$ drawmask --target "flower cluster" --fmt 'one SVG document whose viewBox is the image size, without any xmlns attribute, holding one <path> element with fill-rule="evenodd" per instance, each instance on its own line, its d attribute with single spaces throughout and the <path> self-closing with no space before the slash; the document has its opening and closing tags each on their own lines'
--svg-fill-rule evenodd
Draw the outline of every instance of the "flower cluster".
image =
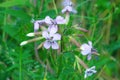
<svg viewBox="0 0 120 80">
<path fill-rule="evenodd" d="M 58 16 L 54 19 L 53 19 L 49 16 L 47 16 L 43 19 L 42 20 L 38 20 L 34 21 L 34 33 L 30 33 L 26 35 L 30 37 L 38 35 L 42 34 L 41 35 L 41 37 L 36 37 L 33 39 L 27 41 L 23 41 L 20 45 L 22 46 L 28 43 L 39 40 L 44 39 L 46 40 L 42 43 L 42 46 L 46 49 L 51 49 L 49 48 L 55 49 L 59 49 L 59 45 L 57 41 L 62 39 L 61 38 L 62 36 L 64 36 L 57 32 L 59 32 L 59 27 L 60 29 L 59 25 L 62 24 L 68 24 L 69 20 L 70 13 L 77 13 L 77 12 L 73 7 L 73 3 L 69 0 L 64 0 L 64 4 L 63 2 L 64 8 L 62 9 L 62 13 L 65 13 L 66 14 L 66 18 L 62 17 L 63 16 Z M 74 38 L 72 39 L 69 35 L 69 37 L 73 43 L 75 43 L 77 46 L 78 47 L 80 48 L 81 52 L 82 55 L 86 55 L 87 56 L 87 60 L 91 61 L 90 60 L 92 59 L 92 55 L 94 54 L 96 55 L 100 55 L 96 52 L 98 51 L 94 48 L 93 47 L 91 40 L 90 42 L 89 40 L 87 45 L 87 43 L 85 43 L 81 45 L 78 43 L 77 42 Z M 87 78 L 88 76 L 92 76 L 91 75 L 96 73 L 97 71 L 95 70 L 95 66 L 94 66 L 90 68 L 88 68 L 86 64 L 80 59 L 79 58 L 78 56 L 77 58 L 80 62 L 81 66 L 82 64 L 85 69 L 86 69 L 85 72 L 84 78 Z M 43 27 L 42 26 L 48 27 L 46 28 L 44 28 L 46 29 L 41 31 L 43 32 L 38 32 L 39 28 Z M 83 29 L 82 30 L 86 32 L 88 30 Z M 76 29 L 78 29 L 77 27 Z"/>
<path fill-rule="evenodd" d="M 56 19 L 53 19 L 48 16 L 45 18 L 45 23 L 49 26 L 48 29 L 49 32 L 52 33 L 56 33 L 58 30 L 58 24 L 65 24 L 66 22 L 66 21 L 63 17 L 59 16 L 56 17 Z"/>
<path fill-rule="evenodd" d="M 34 22 L 34 31 L 37 31 L 38 30 L 40 26 L 44 24 L 48 26 L 47 30 L 43 31 L 42 34 L 42 38 L 43 36 L 46 40 L 43 45 L 45 45 L 43 46 L 47 49 L 49 49 L 51 45 L 52 49 L 58 49 L 59 47 L 58 43 L 56 41 L 61 39 L 61 35 L 57 33 L 58 31 L 58 25 L 61 24 L 65 24 L 66 22 L 66 21 L 63 17 L 59 16 L 56 17 L 56 19 L 52 19 L 51 17 L 47 16 L 46 15 L 45 19 L 41 20 L 38 20 Z"/>
</svg>

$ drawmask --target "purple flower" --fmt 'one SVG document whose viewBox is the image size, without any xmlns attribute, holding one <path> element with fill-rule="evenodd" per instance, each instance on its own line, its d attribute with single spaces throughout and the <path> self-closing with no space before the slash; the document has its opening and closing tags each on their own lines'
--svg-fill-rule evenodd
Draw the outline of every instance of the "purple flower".
<svg viewBox="0 0 120 80">
<path fill-rule="evenodd" d="M 83 55 L 87 55 L 87 59 L 90 60 L 92 56 L 92 52 L 93 53 L 97 51 L 92 47 L 92 42 L 90 40 L 87 45 L 86 43 L 81 45 L 80 50 L 81 48 L 81 54 Z"/>
<path fill-rule="evenodd" d="M 62 13 L 69 12 L 70 13 L 71 12 L 76 14 L 78 12 L 71 6 L 66 6 L 66 7 L 62 9 Z"/>
<path fill-rule="evenodd" d="M 58 49 L 59 47 L 58 43 L 56 41 L 61 39 L 61 35 L 57 33 L 51 33 L 48 31 L 44 31 L 43 30 L 42 35 L 46 40 L 44 43 L 44 47 L 47 49 L 50 49 L 48 48 L 52 47 L 52 49 Z"/>
<path fill-rule="evenodd" d="M 62 8 L 62 13 L 70 12 L 69 13 L 71 12 L 73 13 L 77 13 L 77 12 L 73 7 L 73 3 L 69 0 L 64 0 L 63 4 L 64 6 L 63 10 Z"/>
<path fill-rule="evenodd" d="M 95 70 L 95 66 L 93 66 L 93 67 L 86 69 L 85 73 L 84 78 L 88 78 L 87 77 L 92 75 L 96 73 L 98 71 Z"/>
<path fill-rule="evenodd" d="M 54 34 L 55 33 L 58 31 L 58 24 L 65 24 L 66 22 L 66 21 L 63 17 L 59 16 L 56 17 L 56 19 L 53 19 L 48 16 L 45 18 L 45 23 L 49 25 L 48 30 L 49 32 Z"/>
<path fill-rule="evenodd" d="M 38 31 L 40 26 L 46 22 L 43 20 L 36 20 L 34 23 L 34 31 Z"/>
</svg>

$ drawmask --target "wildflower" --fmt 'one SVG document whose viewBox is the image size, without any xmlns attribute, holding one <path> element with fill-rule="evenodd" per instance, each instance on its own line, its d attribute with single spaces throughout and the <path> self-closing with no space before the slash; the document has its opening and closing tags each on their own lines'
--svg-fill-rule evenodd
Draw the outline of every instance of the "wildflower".
<svg viewBox="0 0 120 80">
<path fill-rule="evenodd" d="M 93 67 L 86 69 L 85 73 L 84 78 L 88 78 L 87 77 L 92 75 L 96 73 L 98 71 L 95 70 L 95 66 L 93 66 Z"/>
<path fill-rule="evenodd" d="M 35 32 L 38 31 L 39 27 L 46 22 L 43 21 L 45 20 L 36 20 L 34 23 L 34 30 Z"/>
<path fill-rule="evenodd" d="M 69 0 L 65 0 L 63 4 L 64 6 L 63 10 L 62 8 L 62 13 L 67 13 L 68 11 L 68 13 L 72 12 L 73 13 L 77 13 L 77 12 L 73 7 L 73 3 Z"/>
<path fill-rule="evenodd" d="M 90 40 L 87 45 L 86 43 L 84 44 L 82 44 L 80 48 L 82 51 L 81 50 L 82 55 L 87 55 L 87 59 L 90 60 L 92 55 L 92 54 L 97 52 L 92 46 L 92 42 Z"/>
<path fill-rule="evenodd" d="M 48 48 L 52 47 L 52 49 L 58 49 L 59 47 L 58 43 L 56 41 L 61 39 L 61 35 L 57 33 L 51 33 L 48 31 L 43 31 L 42 35 L 46 40 L 43 45 L 46 49 L 50 49 Z"/>
<path fill-rule="evenodd" d="M 53 20 L 53 19 L 48 16 L 45 18 L 45 23 L 49 25 L 48 30 L 48 31 L 52 33 L 56 33 L 58 31 L 58 27 L 57 24 L 65 24 L 66 22 L 66 21 L 63 17 L 59 16 L 55 17 L 57 18 Z"/>
</svg>

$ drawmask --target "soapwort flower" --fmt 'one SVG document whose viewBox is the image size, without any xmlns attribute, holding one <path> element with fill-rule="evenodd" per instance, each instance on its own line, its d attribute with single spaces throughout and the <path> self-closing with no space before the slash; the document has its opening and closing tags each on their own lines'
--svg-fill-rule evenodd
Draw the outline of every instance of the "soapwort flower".
<svg viewBox="0 0 120 80">
<path fill-rule="evenodd" d="M 88 44 L 85 43 L 81 45 L 80 50 L 81 48 L 81 54 L 83 55 L 87 55 L 87 59 L 90 60 L 92 56 L 92 54 L 98 52 L 93 48 L 92 43 L 91 41 L 88 41 Z"/>
<path fill-rule="evenodd" d="M 48 31 L 52 33 L 56 33 L 58 30 L 58 24 L 65 24 L 66 22 L 66 21 L 63 17 L 59 16 L 56 17 L 56 19 L 53 19 L 48 16 L 45 18 L 45 23 L 48 24 L 49 28 L 48 26 Z"/>
<path fill-rule="evenodd" d="M 72 4 L 71 0 L 64 0 L 63 4 L 64 8 L 62 9 L 62 13 L 67 13 L 68 11 L 68 13 L 72 12 L 73 13 L 77 13 L 77 12 L 73 7 L 73 2 Z"/>
<path fill-rule="evenodd" d="M 46 40 L 43 45 L 46 49 L 50 49 L 48 48 L 52 47 L 52 49 L 58 49 L 59 47 L 58 42 L 57 44 L 57 40 L 60 40 L 61 39 L 61 35 L 57 33 L 52 33 L 48 31 L 44 31 L 43 30 L 42 35 Z"/>
<path fill-rule="evenodd" d="M 96 73 L 98 71 L 95 70 L 95 66 L 93 66 L 93 67 L 86 69 L 85 73 L 84 78 L 88 78 L 87 77 L 92 75 Z"/>
</svg>

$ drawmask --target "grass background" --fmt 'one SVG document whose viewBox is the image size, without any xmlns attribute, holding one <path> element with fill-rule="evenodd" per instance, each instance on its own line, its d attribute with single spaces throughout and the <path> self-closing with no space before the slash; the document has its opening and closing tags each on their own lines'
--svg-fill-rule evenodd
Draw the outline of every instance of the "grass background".
<svg viewBox="0 0 120 80">
<path fill-rule="evenodd" d="M 81 65 L 77 65 L 76 62 L 74 55 L 78 55 L 90 66 L 96 65 L 98 73 L 86 79 L 87 80 L 120 80 L 120 24 L 119 20 L 120 16 L 120 0 L 73 0 L 75 8 L 76 9 L 78 13 L 76 14 L 71 14 L 69 26 L 73 26 L 76 24 L 81 24 L 78 26 L 88 29 L 89 31 L 88 33 L 84 33 L 80 31 L 77 31 L 69 27 L 66 32 L 64 36 L 65 49 L 63 53 L 57 56 L 53 55 L 43 48 L 39 50 L 39 56 L 46 64 L 50 63 L 51 67 L 52 67 L 56 73 L 52 74 L 43 67 L 36 59 L 34 49 L 34 43 L 29 44 L 23 47 L 20 47 L 20 43 L 25 40 L 32 39 L 25 36 L 28 32 L 33 32 L 33 23 L 31 23 L 32 18 L 33 19 L 37 20 L 38 19 L 42 19 L 46 16 L 48 15 L 54 18 L 58 15 L 66 16 L 63 14 L 61 14 L 61 9 L 63 8 L 61 5 L 62 0 L 8 0 L 0 0 L 0 80 L 7 80 L 8 78 L 11 80 L 68 80 L 84 80 L 84 70 Z M 81 37 L 75 37 L 75 38 L 79 43 L 83 43 L 88 41 L 86 40 L 90 40 L 94 43 L 94 47 L 99 51 L 100 56 L 95 59 L 95 58 L 89 62 L 84 58 L 86 57 L 81 56 L 79 51 L 75 51 L 73 50 L 77 48 L 73 44 L 69 44 L 67 36 L 71 35 L 74 34 L 82 34 L 85 36 Z M 57 53 L 56 51 L 52 51 L 52 53 Z M 57 7 L 57 11 L 55 7 L 55 5 Z"/>
</svg>

